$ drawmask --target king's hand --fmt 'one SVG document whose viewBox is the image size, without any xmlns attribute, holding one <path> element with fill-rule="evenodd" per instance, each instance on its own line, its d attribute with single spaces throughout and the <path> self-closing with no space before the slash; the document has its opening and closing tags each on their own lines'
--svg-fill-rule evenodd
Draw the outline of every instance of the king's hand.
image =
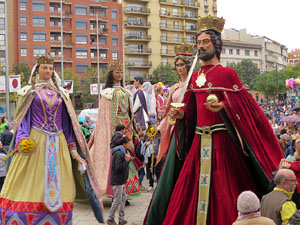
<svg viewBox="0 0 300 225">
<path fill-rule="evenodd" d="M 224 108 L 224 103 L 222 102 L 219 102 L 215 103 L 204 103 L 205 107 L 212 112 L 218 112 Z"/>
</svg>

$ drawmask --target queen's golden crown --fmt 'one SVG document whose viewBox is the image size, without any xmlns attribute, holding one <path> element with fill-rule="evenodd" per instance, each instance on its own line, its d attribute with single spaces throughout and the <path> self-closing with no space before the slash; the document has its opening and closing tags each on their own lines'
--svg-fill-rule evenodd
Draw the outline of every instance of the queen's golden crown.
<svg viewBox="0 0 300 225">
<path fill-rule="evenodd" d="M 115 60 L 111 62 L 110 62 L 108 66 L 108 71 L 112 71 L 116 70 L 121 71 L 123 70 L 122 65 L 120 60 Z"/>
<path fill-rule="evenodd" d="M 204 17 L 200 17 L 198 20 L 198 25 L 199 31 L 210 30 L 217 31 L 218 33 L 222 33 L 224 27 L 225 21 L 226 20 L 222 17 L 220 18 L 213 16 L 209 16 L 211 15 Z"/>
<path fill-rule="evenodd" d="M 53 64 L 54 62 L 54 58 L 52 56 L 48 55 L 44 55 L 42 56 L 37 56 L 36 58 L 37 64 Z"/>
</svg>

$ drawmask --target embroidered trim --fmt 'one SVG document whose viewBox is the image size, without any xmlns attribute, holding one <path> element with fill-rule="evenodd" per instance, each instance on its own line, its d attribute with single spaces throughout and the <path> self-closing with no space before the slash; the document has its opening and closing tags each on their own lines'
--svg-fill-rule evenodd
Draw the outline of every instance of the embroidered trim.
<svg viewBox="0 0 300 225">
<path fill-rule="evenodd" d="M 61 133 L 63 131 L 61 130 L 57 131 L 59 132 L 51 132 L 43 129 L 36 126 L 32 126 L 32 128 L 47 134 L 50 135 L 57 135 Z"/>
<path fill-rule="evenodd" d="M 199 92 L 204 91 L 202 92 L 207 91 L 214 90 L 218 91 L 219 90 L 225 91 L 236 92 L 240 91 L 245 88 L 243 88 L 243 87 L 239 89 L 232 89 L 220 87 L 216 87 L 202 88 L 193 89 L 192 87 L 192 83 L 190 86 L 192 88 L 187 90 L 188 91 L 201 91 Z"/>
</svg>

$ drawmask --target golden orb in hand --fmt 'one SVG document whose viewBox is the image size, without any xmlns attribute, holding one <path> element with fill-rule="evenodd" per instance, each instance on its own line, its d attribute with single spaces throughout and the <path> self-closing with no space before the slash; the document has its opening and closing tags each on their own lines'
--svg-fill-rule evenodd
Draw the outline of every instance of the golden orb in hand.
<svg viewBox="0 0 300 225">
<path fill-rule="evenodd" d="M 208 95 L 208 97 L 206 98 L 206 102 L 209 103 L 218 103 L 219 101 L 218 97 L 214 94 L 212 94 Z"/>
</svg>

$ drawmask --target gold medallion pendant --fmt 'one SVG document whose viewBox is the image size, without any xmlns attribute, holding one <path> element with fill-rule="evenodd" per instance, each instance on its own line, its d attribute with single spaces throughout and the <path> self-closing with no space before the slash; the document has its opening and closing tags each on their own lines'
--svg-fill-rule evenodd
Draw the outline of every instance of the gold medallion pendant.
<svg viewBox="0 0 300 225">
<path fill-rule="evenodd" d="M 202 73 L 197 77 L 196 82 L 197 86 L 200 88 L 204 86 L 207 80 L 206 79 L 206 75 L 203 73 Z"/>
</svg>

